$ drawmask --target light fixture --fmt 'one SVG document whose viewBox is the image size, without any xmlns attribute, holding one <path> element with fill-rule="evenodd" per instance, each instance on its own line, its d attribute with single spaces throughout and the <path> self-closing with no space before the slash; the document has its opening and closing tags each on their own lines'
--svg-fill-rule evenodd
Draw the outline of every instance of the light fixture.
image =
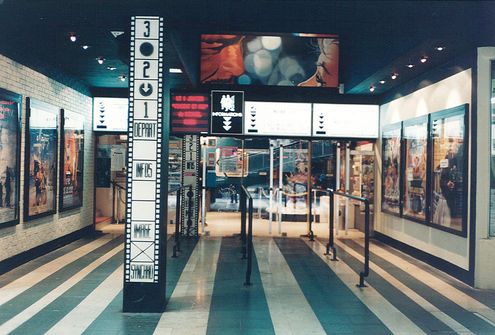
<svg viewBox="0 0 495 335">
<path fill-rule="evenodd" d="M 446 50 L 445 49 L 445 47 L 443 46 L 437 46 L 436 45 L 435 50 L 440 51 Z"/>
<path fill-rule="evenodd" d="M 83 50 L 86 50 L 91 47 L 88 45 L 83 45 L 81 46 Z"/>
<path fill-rule="evenodd" d="M 409 68 L 410 68 L 410 69 L 414 67 L 414 64 L 410 63 L 409 63 L 405 66 Z"/>
<path fill-rule="evenodd" d="M 125 81 L 126 80 L 126 76 L 123 74 L 122 73 L 119 77 L 119 78 L 121 81 Z"/>
<path fill-rule="evenodd" d="M 398 73 L 394 73 L 391 75 L 391 79 L 394 80 L 398 77 Z"/>
<path fill-rule="evenodd" d="M 382 85 L 386 83 L 386 81 L 387 80 L 383 79 L 379 81 L 380 85 L 381 83 Z"/>
<path fill-rule="evenodd" d="M 428 57 L 427 56 L 423 56 L 420 58 L 420 62 L 422 63 L 426 63 L 428 59 Z"/>
<path fill-rule="evenodd" d="M 111 71 L 112 71 L 116 70 L 116 67 L 112 66 L 107 66 L 107 69 Z"/>
<path fill-rule="evenodd" d="M 182 69 L 178 68 L 170 68 L 169 71 L 169 73 L 174 73 L 179 74 L 183 73 Z"/>
<path fill-rule="evenodd" d="M 374 92 L 375 90 L 375 88 L 372 84 L 369 89 L 371 91 L 369 92 Z"/>
<path fill-rule="evenodd" d="M 99 64 L 102 65 L 104 63 L 105 59 L 103 57 L 99 57 L 96 59 Z"/>
<path fill-rule="evenodd" d="M 69 38 L 71 42 L 76 42 L 77 38 L 78 37 L 74 34 L 76 33 L 69 33 Z"/>
</svg>

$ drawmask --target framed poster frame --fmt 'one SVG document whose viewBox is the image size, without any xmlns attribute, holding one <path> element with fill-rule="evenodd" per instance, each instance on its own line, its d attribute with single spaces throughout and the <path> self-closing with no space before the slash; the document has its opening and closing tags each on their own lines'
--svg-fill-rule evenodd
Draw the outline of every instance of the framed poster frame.
<svg viewBox="0 0 495 335">
<path fill-rule="evenodd" d="M 60 112 L 59 108 L 45 102 L 27 97 L 26 100 L 26 116 L 25 139 L 25 151 L 24 174 L 24 202 L 23 206 L 24 212 L 24 221 L 28 221 L 39 218 L 55 214 L 57 211 L 57 183 L 58 175 L 56 170 L 58 167 L 58 144 L 59 116 Z M 31 177 L 30 175 L 31 153 L 31 124 L 32 126 L 31 117 L 33 108 L 45 110 L 48 113 L 55 114 L 55 138 L 54 140 L 55 144 L 52 152 L 54 159 L 53 166 L 56 167 L 52 177 L 53 179 L 52 203 L 53 209 L 47 210 L 46 211 L 34 214 L 29 214 L 30 204 L 30 181 Z"/>
<path fill-rule="evenodd" d="M 13 178 L 15 179 L 14 183 L 15 183 L 13 190 L 15 192 L 13 197 L 14 205 L 14 218 L 11 220 L 7 220 L 3 222 L 0 222 L 0 228 L 16 225 L 20 222 L 20 180 L 21 148 L 21 136 L 22 124 L 21 120 L 22 102 L 22 95 L 0 88 L 0 100 L 6 99 L 5 100 L 13 102 L 17 104 L 17 115 L 15 119 L 17 123 L 15 124 L 16 132 L 15 138 L 17 143 L 17 147 L 15 150 L 15 163 L 17 168 L 14 171 Z M 7 182 L 7 174 L 5 178 Z M 7 193 L 5 189 L 5 193 Z"/>
<path fill-rule="evenodd" d="M 402 216 L 412 221 L 420 223 L 427 224 L 429 219 L 430 189 L 430 155 L 431 151 L 430 130 L 429 114 L 411 119 L 402 122 L 402 139 L 401 144 L 403 155 L 401 172 L 402 186 Z M 409 153 L 407 143 L 406 132 L 406 128 L 416 126 L 424 124 L 426 137 L 426 144 L 424 162 L 425 173 L 424 200 L 424 219 L 422 219 L 406 213 L 407 190 L 406 192 L 408 178 L 407 173 L 407 158 Z"/>
<path fill-rule="evenodd" d="M 59 212 L 62 212 L 82 207 L 83 201 L 83 191 L 84 161 L 84 116 L 79 114 L 61 109 L 60 114 L 60 148 L 59 171 Z M 71 131 L 80 131 L 79 135 L 81 136 L 80 142 L 82 142 L 77 150 L 78 155 L 76 164 L 76 169 L 71 169 L 73 170 L 70 174 L 72 177 L 76 172 L 76 187 L 78 188 L 79 200 L 77 203 L 64 207 L 64 196 L 65 182 L 67 179 L 65 168 L 65 159 L 67 156 L 66 149 L 66 132 L 68 132 L 66 118 L 73 118 L 79 127 L 70 128 Z M 78 180 L 80 175 L 81 179 L 79 184 Z M 75 139 L 73 142 L 79 144 Z M 80 154 L 82 156 L 79 160 Z"/>
<path fill-rule="evenodd" d="M 400 217 L 402 217 L 403 205 L 402 207 L 404 188 L 402 174 L 402 169 L 404 165 L 403 142 L 403 127 L 402 122 L 398 122 L 400 123 L 391 124 L 383 127 L 381 133 L 381 138 L 382 160 L 381 201 L 381 211 L 388 214 Z M 385 154 L 385 134 L 394 132 L 395 131 L 399 131 L 399 150 L 397 174 L 397 179 L 399 192 L 398 207 L 398 213 L 394 211 L 384 207 L 385 197 L 385 191 L 386 176 L 385 163 L 386 159 Z"/>
<path fill-rule="evenodd" d="M 467 214 L 469 189 L 468 180 L 468 152 L 467 148 L 469 147 L 469 104 L 465 104 L 447 109 L 430 114 L 430 128 L 429 135 L 431 144 L 429 170 L 430 186 L 428 190 L 429 196 L 429 213 L 427 225 L 440 230 L 464 237 L 467 237 Z M 433 222 L 434 210 L 433 212 L 434 191 L 434 176 L 435 171 L 433 155 L 435 154 L 434 149 L 434 134 L 433 125 L 435 121 L 457 116 L 462 115 L 464 130 L 462 153 L 463 166 L 462 177 L 463 183 L 462 200 L 461 198 L 463 212 L 461 216 L 461 230 L 459 230 L 438 224 Z"/>
</svg>

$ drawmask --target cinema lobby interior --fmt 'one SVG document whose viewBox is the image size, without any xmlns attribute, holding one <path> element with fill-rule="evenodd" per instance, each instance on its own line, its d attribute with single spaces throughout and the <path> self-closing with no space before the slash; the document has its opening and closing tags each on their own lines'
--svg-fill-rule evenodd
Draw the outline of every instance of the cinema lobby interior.
<svg viewBox="0 0 495 335">
<path fill-rule="evenodd" d="M 0 0 L 0 334 L 60 334 L 269 335 L 495 334 L 495 1 L 169 0 Z"/>
</svg>

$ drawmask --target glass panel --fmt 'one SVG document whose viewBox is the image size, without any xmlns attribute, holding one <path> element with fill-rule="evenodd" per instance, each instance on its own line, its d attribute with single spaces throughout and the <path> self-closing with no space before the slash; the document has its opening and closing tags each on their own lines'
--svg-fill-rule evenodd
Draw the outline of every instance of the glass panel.
<svg viewBox="0 0 495 335">
<path fill-rule="evenodd" d="M 283 171 L 283 203 L 284 207 L 283 212 L 288 215 L 293 215 L 296 219 L 306 220 L 307 208 L 307 201 L 308 169 L 308 142 L 304 141 L 300 141 L 284 146 Z"/>
<path fill-rule="evenodd" d="M 425 118 L 424 122 L 412 125 L 404 125 L 404 141 L 406 153 L 405 170 L 404 214 L 405 216 L 424 221 L 426 218 L 426 196 L 427 144 L 427 122 Z"/>
<path fill-rule="evenodd" d="M 382 132 L 382 206 L 382 210 L 397 214 L 400 214 L 400 163 L 401 141 L 401 127 L 399 123 L 397 127 Z"/>
<path fill-rule="evenodd" d="M 463 180 L 465 164 L 464 147 L 464 113 L 456 115 L 450 116 L 440 119 L 433 120 L 432 124 L 433 142 L 432 197 L 431 218 L 433 223 L 459 231 L 462 231 L 463 226 L 465 185 Z"/>
</svg>

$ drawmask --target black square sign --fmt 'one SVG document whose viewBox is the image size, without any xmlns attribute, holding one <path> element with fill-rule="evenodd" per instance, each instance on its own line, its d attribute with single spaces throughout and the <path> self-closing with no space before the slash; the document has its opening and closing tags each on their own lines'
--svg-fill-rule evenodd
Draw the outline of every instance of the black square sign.
<svg viewBox="0 0 495 335">
<path fill-rule="evenodd" d="M 243 119 L 244 97 L 244 91 L 211 91 L 211 115 L 210 132 L 211 134 L 232 135 L 239 135 L 243 134 Z"/>
</svg>

